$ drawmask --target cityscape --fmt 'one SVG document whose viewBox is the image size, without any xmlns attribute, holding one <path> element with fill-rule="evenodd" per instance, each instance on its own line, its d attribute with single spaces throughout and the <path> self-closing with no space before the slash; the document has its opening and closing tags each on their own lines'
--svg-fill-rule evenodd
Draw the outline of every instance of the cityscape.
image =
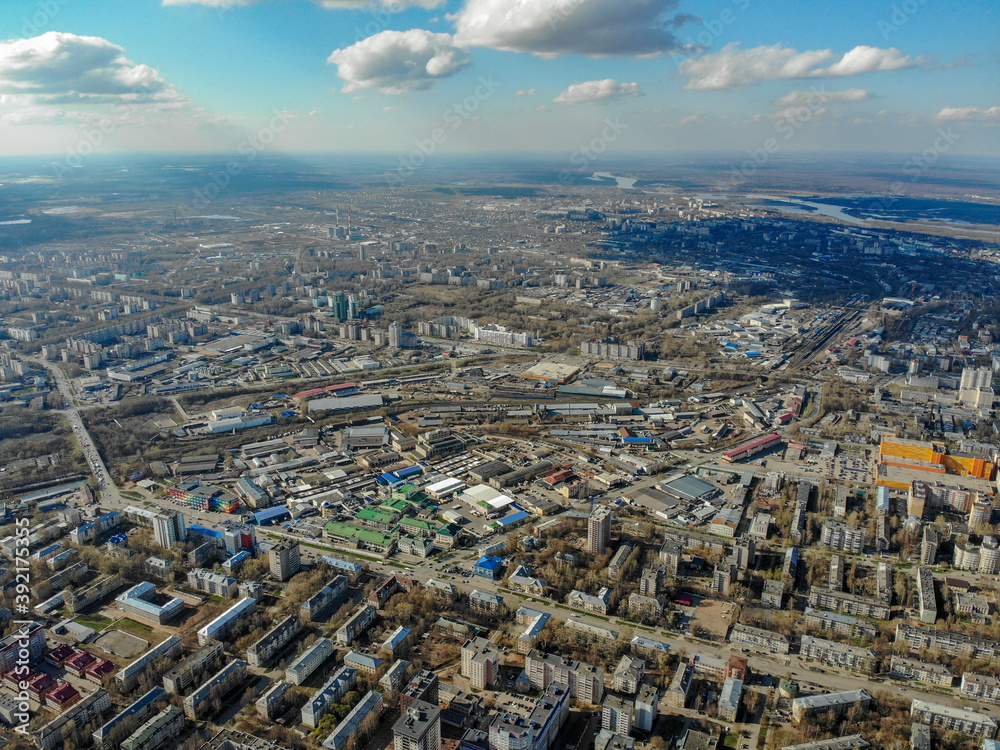
<svg viewBox="0 0 1000 750">
<path fill-rule="evenodd" d="M 374 5 L 336 0 L 152 0 L 106 15 L 84 0 L 13 0 L 12 22 L 0 30 L 0 744 L 24 750 L 1000 750 L 1000 157 L 995 8 L 952 10 L 924 2 L 795 9 L 802 33 L 745 0 L 410 0 Z M 869 88 L 803 88 L 846 76 Z M 785 109 L 754 120 L 760 96 Z M 228 45 L 258 37 L 259 59 Z M 952 37 L 967 26 L 968 60 Z M 259 92 L 232 82 L 238 67 Z M 320 47 L 319 69 L 301 69 Z"/>
</svg>

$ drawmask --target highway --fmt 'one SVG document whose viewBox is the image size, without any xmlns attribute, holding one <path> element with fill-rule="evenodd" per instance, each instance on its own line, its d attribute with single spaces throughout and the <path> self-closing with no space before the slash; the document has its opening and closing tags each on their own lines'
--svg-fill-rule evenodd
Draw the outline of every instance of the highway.
<svg viewBox="0 0 1000 750">
<path fill-rule="evenodd" d="M 68 379 L 60 368 L 40 358 L 32 358 L 31 361 L 47 370 L 53 377 L 63 399 L 63 408 L 60 412 L 65 415 L 82 450 L 93 475 L 97 481 L 102 500 L 122 504 L 123 500 L 94 442 L 86 428 L 79 413 L 79 409 L 74 403 L 74 396 Z"/>
</svg>

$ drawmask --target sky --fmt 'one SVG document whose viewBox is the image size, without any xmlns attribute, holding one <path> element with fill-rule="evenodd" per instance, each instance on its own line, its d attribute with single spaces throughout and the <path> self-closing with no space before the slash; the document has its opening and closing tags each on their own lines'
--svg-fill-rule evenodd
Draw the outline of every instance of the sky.
<svg viewBox="0 0 1000 750">
<path fill-rule="evenodd" d="M 750 154 L 812 152 L 893 152 L 928 160 L 934 155 L 1000 155 L 1000 4 L 994 0 L 805 0 L 325 0 L 1 0 L 0 5 L 0 155 L 58 155 L 67 159 L 123 152 L 287 153 L 312 152 L 399 154 L 400 164 L 435 153 L 533 153 L 585 155 L 736 151 Z"/>
</svg>

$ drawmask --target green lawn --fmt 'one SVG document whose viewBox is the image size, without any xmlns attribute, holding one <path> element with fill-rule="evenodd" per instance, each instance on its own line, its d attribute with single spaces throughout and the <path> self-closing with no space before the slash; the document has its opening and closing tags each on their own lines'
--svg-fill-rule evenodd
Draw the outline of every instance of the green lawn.
<svg viewBox="0 0 1000 750">
<path fill-rule="evenodd" d="M 103 630 L 113 622 L 113 620 L 98 614 L 91 614 L 89 615 L 82 615 L 74 618 L 73 621 L 97 631 Z"/>
<path fill-rule="evenodd" d="M 127 618 L 123 618 L 113 623 L 112 628 L 117 629 L 143 637 L 147 636 L 153 632 L 153 627 Z"/>
</svg>

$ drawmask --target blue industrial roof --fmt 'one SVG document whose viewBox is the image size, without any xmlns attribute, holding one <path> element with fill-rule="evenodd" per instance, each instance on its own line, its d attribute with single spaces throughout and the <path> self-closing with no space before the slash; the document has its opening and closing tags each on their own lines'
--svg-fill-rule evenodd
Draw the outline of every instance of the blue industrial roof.
<svg viewBox="0 0 1000 750">
<path fill-rule="evenodd" d="M 502 558 L 488 556 L 484 556 L 479 559 L 475 565 L 475 567 L 491 571 L 495 571 L 500 568 L 503 563 Z"/>
<path fill-rule="evenodd" d="M 188 527 L 188 531 L 195 534 L 215 538 L 221 538 L 221 533 L 222 532 L 198 525 L 192 525 Z"/>
<path fill-rule="evenodd" d="M 503 526 L 518 522 L 523 520 L 528 517 L 528 513 L 521 511 L 522 512 L 515 513 L 511 515 L 499 520 L 499 523 Z"/>
<path fill-rule="evenodd" d="M 395 475 L 400 478 L 404 478 L 420 474 L 423 472 L 423 468 L 418 465 L 411 466 L 396 470 Z"/>
<path fill-rule="evenodd" d="M 274 521 L 292 515 L 286 506 L 276 506 L 274 507 L 265 509 L 254 513 L 254 518 L 257 524 L 262 524 Z"/>
</svg>

